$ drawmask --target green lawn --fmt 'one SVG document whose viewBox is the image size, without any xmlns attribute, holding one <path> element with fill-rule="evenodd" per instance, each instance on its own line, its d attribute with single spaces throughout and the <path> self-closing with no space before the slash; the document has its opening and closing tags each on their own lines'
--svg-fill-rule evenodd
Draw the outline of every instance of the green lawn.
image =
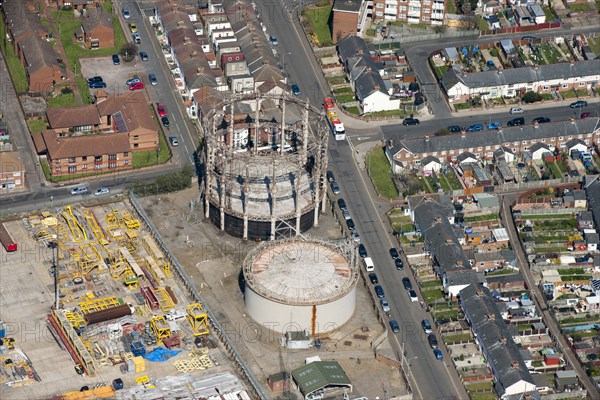
<svg viewBox="0 0 600 400">
<path fill-rule="evenodd" d="M 398 197 L 398 191 L 392 179 L 391 167 L 385 154 L 383 147 L 376 147 L 367 154 L 366 163 L 369 174 L 377 192 L 382 198 L 390 200 L 397 199 Z"/>
<path fill-rule="evenodd" d="M 564 99 L 574 99 L 578 97 L 576 92 L 573 90 L 568 90 L 566 91 L 561 91 L 560 94 L 563 98 Z"/>
<path fill-rule="evenodd" d="M 404 110 L 386 110 L 388 111 L 383 111 L 372 113 L 370 113 L 366 114 L 366 117 L 376 118 L 381 117 L 396 117 L 400 118 L 404 117 L 405 113 Z"/>
<path fill-rule="evenodd" d="M 92 95 L 91 97 L 89 87 L 87 82 L 83 77 L 78 75 L 77 77 L 76 75 L 76 83 L 83 102 L 85 104 L 92 104 L 93 100 Z"/>
<path fill-rule="evenodd" d="M 432 313 L 434 319 L 438 320 L 445 319 L 458 320 L 461 313 L 457 310 L 453 310 L 437 311 L 433 310 Z"/>
<path fill-rule="evenodd" d="M 326 79 L 330 85 L 336 85 L 343 84 L 347 83 L 346 76 L 342 75 L 340 76 L 335 76 L 326 78 Z"/>
<path fill-rule="evenodd" d="M 439 78 L 442 78 L 444 75 L 449 69 L 449 67 L 444 65 L 445 66 L 436 66 L 430 59 L 430 64 L 434 70 L 435 75 Z"/>
<path fill-rule="evenodd" d="M 356 106 L 351 106 L 353 107 L 349 107 L 345 108 L 346 111 L 351 114 L 356 115 L 360 115 L 361 113 L 361 112 L 360 108 Z"/>
<path fill-rule="evenodd" d="M 549 22 L 555 19 L 556 18 L 552 11 L 547 7 L 542 7 L 542 9 L 546 17 L 546 21 Z"/>
<path fill-rule="evenodd" d="M 328 23 L 332 8 L 331 4 L 323 7 L 309 6 L 302 11 L 302 15 L 307 22 L 310 30 L 308 33 L 314 33 L 316 36 L 316 46 L 329 46 L 332 42 L 331 31 Z"/>
<path fill-rule="evenodd" d="M 442 189 L 445 193 L 449 193 L 452 190 L 448 182 L 443 174 L 440 174 L 439 177 L 439 182 L 442 187 Z"/>
<path fill-rule="evenodd" d="M 35 133 L 40 132 L 47 129 L 47 124 L 46 120 L 42 119 L 27 119 L 27 124 L 29 128 L 31 133 Z"/>
<path fill-rule="evenodd" d="M 437 300 L 443 299 L 443 294 L 440 288 L 433 288 L 435 289 L 423 290 L 422 293 L 423 297 L 427 305 L 435 302 Z"/>
<path fill-rule="evenodd" d="M 558 166 L 558 167 L 562 174 L 566 174 L 568 172 L 564 161 L 562 160 L 558 161 L 557 159 L 556 163 Z"/>
<path fill-rule="evenodd" d="M 537 220 L 549 220 L 566 219 L 571 220 L 571 215 L 569 214 L 523 214 L 521 215 L 522 219 Z M 574 217 L 573 219 L 573 223 L 576 223 L 576 219 Z"/>
<path fill-rule="evenodd" d="M 463 333 L 465 334 L 457 334 L 445 336 L 443 338 L 444 342 L 448 345 L 470 341 L 472 340 L 472 336 L 468 333 Z"/>
<path fill-rule="evenodd" d="M 126 43 L 125 37 L 117 18 L 113 18 L 113 24 L 115 35 L 115 46 L 112 48 L 102 48 L 93 50 L 88 49 L 73 41 L 74 32 L 81 26 L 81 21 L 73 16 L 73 11 L 57 11 L 52 14 L 54 24 L 59 32 L 61 42 L 66 52 L 69 65 L 73 71 L 76 67 L 79 74 L 80 68 L 77 61 L 81 58 L 108 56 L 117 53 L 120 48 Z"/>
<path fill-rule="evenodd" d="M 489 276 L 506 275 L 515 273 L 516 272 L 511 269 L 504 268 L 502 269 L 496 270 L 489 273 L 486 275 Z"/>
<path fill-rule="evenodd" d="M 470 109 L 470 107 L 471 107 L 469 103 L 452 103 L 456 111 L 457 110 L 463 110 Z"/>
<path fill-rule="evenodd" d="M 350 93 L 350 94 L 337 95 L 335 99 L 338 104 L 342 104 L 347 102 L 351 102 L 355 101 L 355 97 L 354 94 Z"/>
<path fill-rule="evenodd" d="M 25 69 L 16 55 L 10 41 L 0 40 L 0 47 L 5 57 L 9 72 L 14 83 L 17 92 L 26 92 L 28 89 L 28 83 Z M 4 19 L 0 17 L 0 37 L 5 38 L 6 34 Z"/>
<path fill-rule="evenodd" d="M 540 247 L 534 248 L 534 252 L 537 253 L 541 254 L 548 253 L 559 253 L 566 252 L 567 250 L 566 246 L 555 246 L 553 247 L 543 247 L 545 248 Z"/>
<path fill-rule="evenodd" d="M 469 393 L 469 396 L 471 400 L 496 400 L 497 396 L 492 392 L 478 392 L 476 393 Z"/>
<path fill-rule="evenodd" d="M 591 6 L 587 3 L 580 3 L 578 4 L 573 4 L 568 6 L 569 10 L 573 11 L 574 12 L 580 12 L 592 10 L 592 6 Z"/>
<path fill-rule="evenodd" d="M 170 150 L 166 141 L 163 134 L 159 133 L 160 151 L 157 158 L 157 151 L 155 150 L 134 151 L 132 156 L 132 165 L 134 169 L 163 164 L 167 162 L 171 158 Z"/>
<path fill-rule="evenodd" d="M 549 162 L 548 165 L 552 174 L 554 178 L 559 179 L 563 177 L 563 175 L 557 166 L 554 162 Z"/>
<path fill-rule="evenodd" d="M 560 275 L 579 275 L 584 274 L 584 269 L 582 268 L 567 268 L 563 269 L 558 269 L 559 276 Z"/>
<path fill-rule="evenodd" d="M 454 2 L 454 0 L 450 0 L 446 3 L 446 7 L 447 13 L 452 14 L 456 14 L 456 6 Z"/>
<path fill-rule="evenodd" d="M 492 214 L 486 214 L 477 216 L 465 217 L 464 220 L 466 222 L 473 222 L 492 221 L 497 220 L 499 219 L 499 215 L 494 213 Z"/>
<path fill-rule="evenodd" d="M 442 283 L 438 280 L 433 280 L 431 281 L 422 281 L 420 285 L 421 287 L 421 288 L 425 289 L 435 287 L 441 287 L 442 285 Z"/>
<path fill-rule="evenodd" d="M 596 37 L 598 38 L 589 38 L 588 40 L 588 44 L 592 50 L 595 54 L 599 54 L 600 52 L 600 37 Z M 597 6 L 600 2 L 596 2 Z"/>
<path fill-rule="evenodd" d="M 338 94 L 342 94 L 353 93 L 352 88 L 349 86 L 345 86 L 347 87 L 342 87 L 334 89 L 333 88 L 333 93 L 337 95 Z"/>
<path fill-rule="evenodd" d="M 74 93 L 69 92 L 67 93 L 61 93 L 52 97 L 48 97 L 47 104 L 48 108 L 59 108 L 75 106 L 78 105 Z"/>
<path fill-rule="evenodd" d="M 490 391 L 494 388 L 492 382 L 478 382 L 476 383 L 468 384 L 464 385 L 468 392 L 469 391 Z"/>
</svg>

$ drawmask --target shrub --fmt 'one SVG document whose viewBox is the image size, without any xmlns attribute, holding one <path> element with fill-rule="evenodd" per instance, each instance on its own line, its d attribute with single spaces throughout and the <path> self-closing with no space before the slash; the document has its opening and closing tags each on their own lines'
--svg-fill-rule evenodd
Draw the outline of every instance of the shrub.
<svg viewBox="0 0 600 400">
<path fill-rule="evenodd" d="M 522 101 L 526 103 L 534 103 L 542 100 L 543 96 L 540 94 L 535 92 L 529 91 L 522 97 Z"/>
</svg>

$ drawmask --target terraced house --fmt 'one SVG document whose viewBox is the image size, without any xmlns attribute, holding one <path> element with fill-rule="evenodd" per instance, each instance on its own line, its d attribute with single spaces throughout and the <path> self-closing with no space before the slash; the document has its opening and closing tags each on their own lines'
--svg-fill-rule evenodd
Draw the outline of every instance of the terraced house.
<svg viewBox="0 0 600 400">
<path fill-rule="evenodd" d="M 434 25 L 442 25 L 444 21 L 445 7 L 445 0 L 373 0 L 373 11 L 374 21 L 378 22 L 382 20 L 396 20 L 415 24 L 424 23 Z"/>
</svg>

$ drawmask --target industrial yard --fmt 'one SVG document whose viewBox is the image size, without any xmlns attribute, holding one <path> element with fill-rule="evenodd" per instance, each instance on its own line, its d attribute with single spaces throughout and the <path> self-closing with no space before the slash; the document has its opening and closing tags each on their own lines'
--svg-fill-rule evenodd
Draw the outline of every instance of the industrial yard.
<svg viewBox="0 0 600 400">
<path fill-rule="evenodd" d="M 8 253 L 2 250 L 0 298 L 2 306 L 3 336 L 0 398 L 5 399 L 35 399 L 88 389 L 97 396 L 116 396 L 130 399 L 133 392 L 164 393 L 200 394 L 210 395 L 211 382 L 220 382 L 221 387 L 245 393 L 245 385 L 232 373 L 233 369 L 218 340 L 209 329 L 208 317 L 202 305 L 192 300 L 176 281 L 176 272 L 163 251 L 128 203 L 120 202 L 95 207 L 71 206 L 27 216 L 21 220 L 6 222 L 5 226 L 19 246 L 18 251 Z M 205 385 L 188 384 L 187 380 L 196 383 L 205 378 Z M 56 282 L 53 275 L 55 263 L 58 273 Z M 55 297 L 55 283 L 59 288 Z"/>
</svg>

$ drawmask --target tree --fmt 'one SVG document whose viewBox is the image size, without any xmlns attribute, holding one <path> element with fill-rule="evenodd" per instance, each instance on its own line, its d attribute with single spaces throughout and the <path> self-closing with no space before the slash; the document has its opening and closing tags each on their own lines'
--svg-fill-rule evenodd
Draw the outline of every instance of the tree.
<svg viewBox="0 0 600 400">
<path fill-rule="evenodd" d="M 438 34 L 445 33 L 447 28 L 445 25 L 436 25 L 433 27 L 433 31 Z"/>
<path fill-rule="evenodd" d="M 529 91 L 522 97 L 522 101 L 526 103 L 534 103 L 542 100 L 543 98 L 541 94 L 537 93 L 538 92 Z"/>
<path fill-rule="evenodd" d="M 119 53 L 123 58 L 124 62 L 131 62 L 137 55 L 139 51 L 139 49 L 137 45 L 133 43 L 125 43 L 121 48 L 119 52 Z"/>
<path fill-rule="evenodd" d="M 451 132 L 446 128 L 442 128 L 435 132 L 435 136 L 446 136 L 451 134 Z"/>
</svg>

